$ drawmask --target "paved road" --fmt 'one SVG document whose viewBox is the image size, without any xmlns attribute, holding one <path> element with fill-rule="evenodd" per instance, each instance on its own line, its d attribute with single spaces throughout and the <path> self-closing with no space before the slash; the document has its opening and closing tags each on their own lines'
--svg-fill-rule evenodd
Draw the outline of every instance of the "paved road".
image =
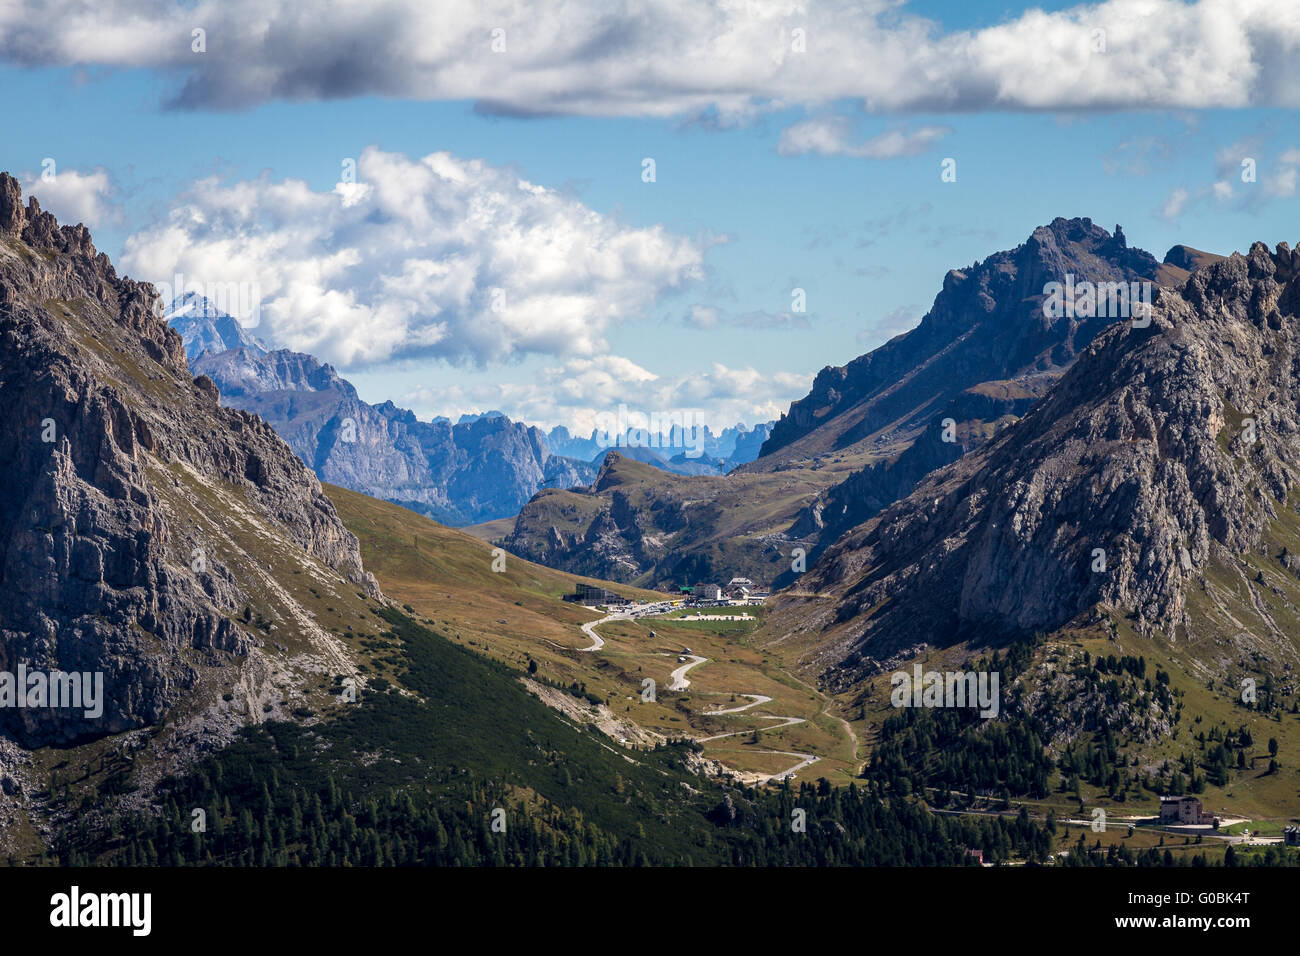
<svg viewBox="0 0 1300 956">
<path fill-rule="evenodd" d="M 702 712 L 706 715 L 718 715 L 736 713 L 741 712 L 755 706 L 772 701 L 772 698 L 767 696 L 754 694 L 741 694 L 737 696 L 748 697 L 752 699 L 750 703 L 736 707 Z"/>
<path fill-rule="evenodd" d="M 671 679 L 667 689 L 677 691 L 686 690 L 690 685 L 690 681 L 685 678 L 685 674 L 694 667 L 707 662 L 707 658 L 694 655 L 687 655 L 691 661 L 671 672 Z"/>
<path fill-rule="evenodd" d="M 591 622 L 581 625 L 581 630 L 593 642 L 589 647 L 577 648 L 581 651 L 586 652 L 598 650 L 604 646 L 605 642 L 595 631 L 596 626 L 615 620 L 627 619 L 628 615 L 620 614 L 612 614 Z"/>
</svg>

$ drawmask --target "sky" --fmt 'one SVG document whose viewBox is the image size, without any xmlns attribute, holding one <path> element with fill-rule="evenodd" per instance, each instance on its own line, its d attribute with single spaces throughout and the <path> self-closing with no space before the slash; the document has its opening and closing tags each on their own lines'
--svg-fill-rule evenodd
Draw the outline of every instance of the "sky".
<svg viewBox="0 0 1300 956">
<path fill-rule="evenodd" d="M 937 0 L 837 2 L 460 2 L 103 2 L 0 0 L 0 86 L 7 112 L 0 163 L 62 221 L 84 222 L 121 271 L 160 286 L 228 291 L 231 310 L 269 345 L 308 352 L 336 366 L 370 402 L 393 401 L 426 418 L 495 409 L 543 428 L 561 424 L 584 434 L 619 405 L 645 413 L 687 411 L 715 427 L 773 420 L 805 393 L 819 368 L 843 364 L 918 323 L 948 272 L 1019 244 L 1054 217 L 1086 216 L 1159 257 L 1177 242 L 1225 254 L 1259 241 L 1296 243 L 1296 179 L 1300 166 L 1300 6 L 1253 0 L 1117 0 L 1095 5 Z"/>
</svg>

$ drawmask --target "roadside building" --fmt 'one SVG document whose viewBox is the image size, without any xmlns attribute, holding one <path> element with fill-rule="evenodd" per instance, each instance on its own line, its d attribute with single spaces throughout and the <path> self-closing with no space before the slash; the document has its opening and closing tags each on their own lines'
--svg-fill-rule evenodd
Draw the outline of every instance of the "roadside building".
<svg viewBox="0 0 1300 956">
<path fill-rule="evenodd" d="M 608 605 L 616 605 L 628 603 L 628 598 L 604 588 L 579 582 L 576 586 L 575 594 L 563 595 L 564 602 L 579 603 L 587 606 Z"/>
<path fill-rule="evenodd" d="M 1201 801 L 1193 796 L 1185 796 L 1161 797 L 1159 822 L 1163 824 L 1194 825 L 1206 825 L 1218 827 L 1218 819 L 1204 812 Z"/>
</svg>

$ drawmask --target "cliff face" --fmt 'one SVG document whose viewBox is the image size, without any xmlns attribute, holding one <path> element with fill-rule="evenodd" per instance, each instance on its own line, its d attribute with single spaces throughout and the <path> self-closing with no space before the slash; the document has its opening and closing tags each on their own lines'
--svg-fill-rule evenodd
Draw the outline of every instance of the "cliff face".
<svg viewBox="0 0 1300 956">
<path fill-rule="evenodd" d="M 540 488 L 577 486 L 591 481 L 597 471 L 593 465 L 550 454 L 541 431 L 501 416 L 486 416 L 453 425 L 445 419 L 425 422 L 389 401 L 375 406 L 361 400 L 354 387 L 331 367 L 306 354 L 283 350 L 266 352 L 258 348 L 241 347 L 222 352 L 205 352 L 194 363 L 194 369 L 215 381 L 224 403 L 255 413 L 271 424 L 322 480 L 404 505 L 449 525 L 462 525 L 514 515 Z M 189 339 L 191 325 L 177 322 Z"/>
<path fill-rule="evenodd" d="M 876 436 L 883 428 L 898 433 L 916 432 L 966 389 L 981 383 L 1060 373 L 1111 319 L 1045 315 L 1043 307 L 1047 283 L 1065 282 L 1070 275 L 1093 283 L 1155 280 L 1159 265 L 1149 253 L 1128 246 L 1118 225 L 1114 236 L 1087 219 L 1059 219 L 1039 228 L 1020 247 L 995 254 L 967 268 L 949 271 L 931 309 L 916 328 L 841 367 L 827 367 L 818 374 L 808 396 L 792 404 L 762 447 L 762 458 L 748 468 L 775 467 L 791 460 L 843 449 Z"/>
<path fill-rule="evenodd" d="M 1176 641 L 1196 638 L 1211 629 L 1246 631 L 1240 622 L 1251 616 L 1251 640 L 1263 642 L 1268 656 L 1295 664 L 1294 616 L 1300 607 L 1294 572 L 1295 491 L 1300 469 L 1300 258 L 1283 244 L 1273 254 L 1257 243 L 1248 254 L 1201 267 L 1179 291 L 1159 290 L 1149 329 L 1114 321 L 1030 412 L 986 445 L 928 476 L 906 497 L 840 539 L 796 585 L 798 592 L 822 595 L 817 603 L 787 595 L 782 612 L 818 638 L 817 663 L 840 683 L 871 672 L 892 655 L 920 642 L 939 644 L 1047 632 L 1105 609 L 1126 618 L 1137 631 Z"/>
<path fill-rule="evenodd" d="M 1002 428 L 1026 413 L 1056 378 L 1044 374 L 1010 382 L 983 383 L 956 396 L 897 457 L 877 462 L 850 474 L 845 480 L 831 487 L 799 515 L 787 534 L 794 540 L 811 540 L 810 554 L 817 555 L 844 534 L 908 493 L 929 473 L 952 462 L 991 439 Z M 781 583 L 790 583 L 788 574 Z"/>
<path fill-rule="evenodd" d="M 154 287 L 118 276 L 106 255 L 96 253 L 86 228 L 61 226 L 32 199 L 24 208 L 17 181 L 0 173 L 0 397 L 7 414 L 0 436 L 0 465 L 6 477 L 0 496 L 0 669 L 103 673 L 103 715 L 88 718 L 78 709 L 0 707 L 0 727 L 28 746 L 63 743 L 156 723 L 213 669 L 228 668 L 226 684 L 261 654 L 262 639 L 245 623 L 250 607 L 267 608 L 265 568 L 277 560 L 291 560 L 343 590 L 379 595 L 373 579 L 363 570 L 356 538 L 345 529 L 319 483 L 268 425 L 245 412 L 221 407 L 211 380 L 191 377 L 180 337 L 159 318 Z M 279 589 L 286 628 L 312 646 L 307 655 L 346 669 L 346 655 L 311 621 L 289 591 Z"/>
</svg>

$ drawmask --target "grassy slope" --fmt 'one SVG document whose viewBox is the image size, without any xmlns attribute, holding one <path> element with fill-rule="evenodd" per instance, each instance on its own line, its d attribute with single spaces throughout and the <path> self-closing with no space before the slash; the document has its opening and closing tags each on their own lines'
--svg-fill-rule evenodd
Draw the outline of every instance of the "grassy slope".
<svg viewBox="0 0 1300 956">
<path fill-rule="evenodd" d="M 1265 535 L 1268 555 L 1248 554 L 1230 566 L 1217 564 L 1206 571 L 1203 584 L 1188 585 L 1188 606 L 1194 623 L 1190 632 L 1182 628 L 1174 637 L 1138 635 L 1121 617 L 1113 614 L 1114 632 L 1098 627 L 1066 627 L 1052 634 L 1036 653 L 1039 662 L 1064 653 L 1145 657 L 1150 675 L 1164 669 L 1183 706 L 1182 716 L 1171 735 L 1152 741 L 1120 740 L 1122 753 L 1139 768 L 1150 770 L 1188 754 L 1202 754 L 1193 737 L 1214 727 L 1234 731 L 1245 725 L 1254 740 L 1244 773 L 1233 767 L 1227 787 L 1208 786 L 1200 796 L 1208 810 L 1277 825 L 1300 819 L 1300 715 L 1288 712 L 1300 689 L 1292 675 L 1300 646 L 1300 578 L 1278 560 L 1280 553 L 1300 554 L 1300 517 L 1292 507 L 1281 509 Z M 836 697 L 837 712 L 847 718 L 864 745 L 862 755 L 865 759 L 883 721 L 896 712 L 889 702 L 890 674 L 884 673 L 867 682 L 866 707 L 859 706 L 861 689 Z M 795 673 L 803 673 L 799 663 L 825 636 L 798 632 L 799 607 L 789 605 L 771 616 L 754 639 Z M 1260 688 L 1270 681 L 1285 705 L 1281 714 L 1268 716 L 1242 704 L 1242 679 L 1252 678 Z M 963 643 L 934 649 L 919 659 L 925 669 L 955 670 L 983 652 Z M 1099 788 L 1083 785 L 1085 803 L 1124 815 L 1157 812 L 1158 797 L 1147 793 L 1142 802 L 1113 803 Z M 1055 793 L 1041 805 L 1075 813 L 1078 804 L 1071 794 Z M 1269 775 L 1268 739 L 1278 739 L 1280 771 Z M 825 599 L 809 595 L 803 600 L 813 602 Z"/>
<path fill-rule="evenodd" d="M 608 705 L 615 716 L 667 737 L 710 735 L 767 726 L 760 714 L 803 716 L 808 723 L 760 733 L 755 743 L 748 734 L 707 744 L 705 753 L 740 771 L 778 772 L 796 761 L 758 753 L 764 750 L 811 752 L 823 757 L 810 774 L 847 780 L 855 771 L 851 743 L 841 723 L 821 713 L 828 702 L 821 695 L 785 672 L 776 660 L 750 643 L 751 622 L 614 621 L 599 629 L 606 646 L 594 654 L 575 650 L 588 645 L 579 628 L 599 614 L 558 600 L 580 578 L 507 556 L 505 573 L 492 572 L 492 547 L 460 530 L 447 528 L 401 507 L 329 485 L 328 491 L 346 524 L 361 539 L 363 559 L 389 597 L 454 639 L 523 672 L 530 659 L 538 663 L 538 677 L 567 686 L 576 682 Z M 669 692 L 670 675 L 686 647 L 710 661 L 691 670 L 687 692 Z M 732 715 L 706 716 L 703 711 L 743 705 L 742 692 L 773 697 L 769 704 Z M 648 677 L 656 682 L 656 701 L 642 701 L 643 680 Z M 664 597 L 609 583 L 612 588 L 633 597 Z"/>
<path fill-rule="evenodd" d="M 483 827 L 492 803 L 510 808 L 512 826 L 548 826 L 549 808 L 560 808 L 614 836 L 637 840 L 653 862 L 708 861 L 712 829 L 703 819 L 709 797 L 696 795 L 686 786 L 699 781 L 681 767 L 682 753 L 671 749 L 633 755 L 611 746 L 599 734 L 573 724 L 526 692 L 510 669 L 459 646 L 393 609 L 379 612 L 389 630 L 384 634 L 401 688 L 379 684 L 362 693 L 355 704 L 339 704 L 326 721 L 307 728 L 289 723 L 266 725 L 200 766 L 206 782 L 188 800 L 207 807 L 220 807 L 224 799 L 234 810 L 225 825 L 232 828 L 241 808 L 258 807 L 259 780 L 270 772 L 304 797 L 333 783 L 347 793 L 383 800 L 392 792 L 407 793 L 420 803 L 429 798 L 475 803 Z M 74 848 L 89 849 L 95 862 L 106 862 L 121 842 L 81 833 L 71 841 Z M 169 831 L 186 832 L 187 816 Z M 461 812 L 450 804 L 445 813 Z"/>
<path fill-rule="evenodd" d="M 463 527 L 461 530 L 484 541 L 494 542 L 504 539 L 514 529 L 515 517 L 508 517 Z"/>
</svg>

